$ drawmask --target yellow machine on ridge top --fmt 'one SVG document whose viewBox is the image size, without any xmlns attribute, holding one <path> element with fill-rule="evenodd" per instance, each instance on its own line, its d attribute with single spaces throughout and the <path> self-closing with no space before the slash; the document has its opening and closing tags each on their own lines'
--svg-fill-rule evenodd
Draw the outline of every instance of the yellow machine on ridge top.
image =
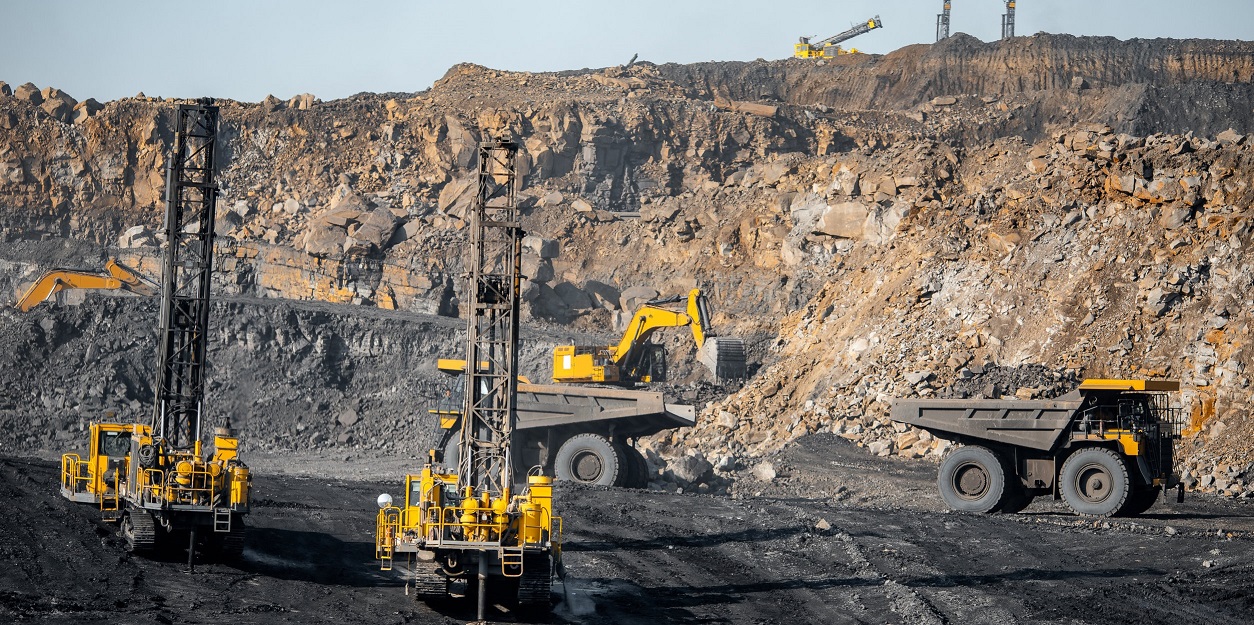
<svg viewBox="0 0 1254 625">
<path fill-rule="evenodd" d="M 798 43 L 794 47 L 794 57 L 799 58 L 833 58 L 839 55 L 858 53 L 856 48 L 845 50 L 839 44 L 850 39 L 879 28 L 883 27 L 882 21 L 878 15 L 841 33 L 814 43 L 810 41 L 811 37 L 801 37 Z"/>
</svg>

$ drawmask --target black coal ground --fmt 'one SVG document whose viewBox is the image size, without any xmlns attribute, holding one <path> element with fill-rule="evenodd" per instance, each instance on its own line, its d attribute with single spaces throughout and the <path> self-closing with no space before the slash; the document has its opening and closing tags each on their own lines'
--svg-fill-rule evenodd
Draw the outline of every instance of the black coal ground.
<svg viewBox="0 0 1254 625">
<path fill-rule="evenodd" d="M 1081 520 L 1053 501 L 1039 501 L 1018 515 L 976 516 L 945 512 L 933 490 L 930 466 L 902 461 L 874 459 L 834 436 L 811 436 L 772 459 L 780 476 L 771 484 L 745 485 L 756 496 L 735 498 L 617 489 L 561 487 L 557 499 L 564 526 L 566 578 L 555 586 L 552 623 L 1060 623 L 1247 623 L 1254 619 L 1254 512 L 1248 504 L 1202 496 L 1157 506 L 1137 519 Z M 57 467 L 46 459 L 0 459 L 0 489 L 7 507 L 0 535 L 0 621 L 43 623 L 449 623 L 473 620 L 472 606 L 461 600 L 429 606 L 406 598 L 398 573 L 381 571 L 373 559 L 374 497 L 397 483 L 340 479 L 327 462 L 321 478 L 258 473 L 244 559 L 236 566 L 203 562 L 189 575 L 180 555 L 157 561 L 128 557 L 109 526 L 96 523 L 97 510 L 64 502 L 56 492 Z M 494 606 L 489 620 L 518 623 L 520 616 Z M 361 475 L 361 463 L 339 475 Z"/>
</svg>

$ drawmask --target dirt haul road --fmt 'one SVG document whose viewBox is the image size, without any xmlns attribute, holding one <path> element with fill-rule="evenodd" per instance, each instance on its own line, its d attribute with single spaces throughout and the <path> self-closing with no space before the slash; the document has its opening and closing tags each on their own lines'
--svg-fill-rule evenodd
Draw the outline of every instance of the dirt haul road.
<svg viewBox="0 0 1254 625">
<path fill-rule="evenodd" d="M 772 460 L 778 475 L 770 485 L 739 483 L 737 498 L 616 489 L 560 488 L 559 503 L 567 532 L 564 560 L 569 574 L 554 592 L 553 623 L 1096 623 L 1248 623 L 1254 617 L 1254 522 L 1249 505 L 1208 497 L 1157 506 L 1140 519 L 1081 520 L 1051 501 L 1037 501 L 1022 514 L 985 517 L 944 512 L 926 465 L 873 459 L 836 437 L 818 435 L 806 438 Z M 397 491 L 396 484 L 258 474 L 245 558 L 238 566 L 204 563 L 190 576 L 181 561 L 145 561 L 125 555 L 120 541 L 95 522 L 95 510 L 66 503 L 55 493 L 56 467 L 45 460 L 0 460 L 0 489 L 8 506 L 0 535 L 0 621 L 47 623 L 455 623 L 474 618 L 467 602 L 428 606 L 407 599 L 395 574 L 380 572 L 372 560 L 373 498 L 382 490 Z M 497 606 L 490 619 L 517 623 L 521 618 Z"/>
</svg>

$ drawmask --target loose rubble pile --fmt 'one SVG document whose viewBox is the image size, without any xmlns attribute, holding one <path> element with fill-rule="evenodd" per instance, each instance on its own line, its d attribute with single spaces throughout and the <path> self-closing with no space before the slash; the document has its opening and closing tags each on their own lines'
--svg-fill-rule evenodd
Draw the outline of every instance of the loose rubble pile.
<svg viewBox="0 0 1254 625">
<path fill-rule="evenodd" d="M 288 391 L 268 379 L 238 401 L 313 415 L 256 436 L 279 447 L 286 441 L 384 451 L 409 445 L 397 415 L 416 408 L 418 391 L 403 389 L 395 371 L 433 370 L 429 362 L 453 349 L 467 211 L 472 197 L 476 144 L 487 135 L 516 137 L 521 143 L 525 321 L 535 332 L 529 373 L 544 382 L 543 348 L 579 337 L 606 341 L 641 302 L 701 286 L 714 302 L 716 329 L 748 339 L 756 371 L 739 391 L 711 394 L 683 334 L 665 333 L 676 375 L 672 393 L 701 407 L 698 427 L 644 441 L 659 488 L 723 490 L 732 479 L 773 479 L 759 458 L 808 433 L 833 432 L 877 454 L 936 459 L 947 444 L 886 421 L 889 398 L 904 395 L 1043 397 L 1067 392 L 1084 376 L 1164 376 L 1182 379 L 1188 420 L 1187 465 L 1195 488 L 1245 493 L 1250 460 L 1247 370 L 1252 277 L 1242 254 L 1249 243 L 1252 159 L 1254 46 L 1238 42 L 1131 41 L 1038 35 L 988 45 L 963 36 L 882 56 L 851 55 L 819 64 L 797 60 L 624 67 L 538 75 L 458 65 L 427 91 L 323 101 L 309 94 L 252 104 L 224 101 L 217 290 L 224 297 L 304 302 L 293 307 L 341 304 L 333 324 L 257 304 L 231 303 L 218 345 L 259 355 L 280 339 L 287 353 L 262 362 L 274 373 L 294 370 Z M 111 255 L 151 276 L 158 272 L 163 175 L 174 101 L 142 96 L 107 103 L 77 102 L 57 89 L 0 86 L 0 292 L 9 297 L 51 266 L 99 267 Z M 91 298 L 75 309 L 2 317 L 18 394 L 34 388 L 36 418 L 65 431 L 97 410 L 137 410 L 146 397 L 146 323 L 118 324 L 137 304 Z M 393 319 L 416 313 L 442 315 L 453 324 L 416 328 Z M 225 359 L 243 380 L 253 358 L 241 352 Z M 0 412 L 30 410 L 28 398 L 13 395 Z M 351 358 L 380 352 L 379 368 Z M 85 379 L 102 366 L 111 372 L 94 385 Z M 40 432 L 24 444 L 59 443 Z M 322 337 L 334 325 L 344 345 Z"/>
</svg>

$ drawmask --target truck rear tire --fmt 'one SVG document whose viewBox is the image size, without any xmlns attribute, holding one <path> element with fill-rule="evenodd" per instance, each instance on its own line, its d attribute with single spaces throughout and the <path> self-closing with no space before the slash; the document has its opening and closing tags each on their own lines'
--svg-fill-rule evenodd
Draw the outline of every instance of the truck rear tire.
<svg viewBox="0 0 1254 625">
<path fill-rule="evenodd" d="M 989 513 L 999 511 L 1005 502 L 1007 491 L 1007 475 L 1003 462 L 992 450 L 981 446 L 970 445 L 958 448 L 947 456 L 941 463 L 938 474 L 938 488 L 943 499 L 950 508 L 957 511 L 977 513 Z"/>
<path fill-rule="evenodd" d="M 1064 502 L 1077 514 L 1102 517 L 1108 517 L 1116 514 L 1123 508 L 1131 492 L 1131 484 L 1126 464 L 1118 454 L 1106 448 L 1088 447 L 1075 452 L 1064 463 L 1060 474 L 1059 485 Z"/>
<path fill-rule="evenodd" d="M 1119 512 L 1119 516 L 1136 516 L 1144 513 L 1151 509 L 1156 502 L 1161 492 L 1159 486 L 1134 492 L 1129 496 L 1123 507 Z"/>
<path fill-rule="evenodd" d="M 618 479 L 620 471 L 625 471 L 625 461 L 609 440 L 598 434 L 584 433 L 573 436 L 562 444 L 557 453 L 554 462 L 556 479 L 571 481 L 600 486 L 614 486 Z"/>
</svg>

